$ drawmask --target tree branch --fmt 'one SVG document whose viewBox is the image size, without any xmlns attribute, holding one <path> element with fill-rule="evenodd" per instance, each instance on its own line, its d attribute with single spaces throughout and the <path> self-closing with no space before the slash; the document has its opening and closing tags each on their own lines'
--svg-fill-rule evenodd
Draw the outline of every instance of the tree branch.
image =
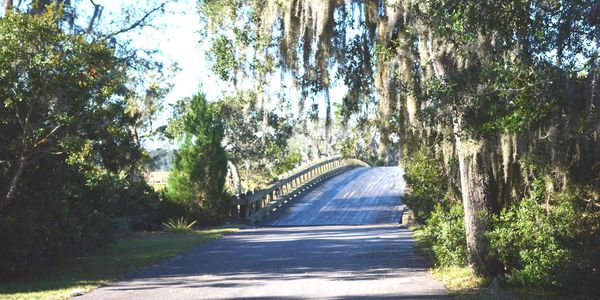
<svg viewBox="0 0 600 300">
<path fill-rule="evenodd" d="M 36 145 L 31 149 L 33 150 L 37 148 L 39 146 L 43 144 L 47 143 L 48 139 L 59 129 L 63 126 L 61 125 L 57 125 L 48 135 L 36 143 Z"/>
<path fill-rule="evenodd" d="M 93 28 L 94 24 L 96 23 L 96 19 L 99 19 L 101 15 L 103 10 L 103 6 L 100 5 L 95 3 L 94 0 L 90 0 L 94 8 L 94 11 L 92 16 L 89 22 L 88 27 L 86 31 L 86 32 L 90 33 Z"/>
<path fill-rule="evenodd" d="M 19 164 L 15 173 L 10 183 L 9 188 L 7 194 L 3 198 L 1 203 L 0 201 L 0 211 L 7 207 L 12 201 L 16 192 L 19 183 L 27 162 L 23 152 L 19 159 Z"/>
<path fill-rule="evenodd" d="M 138 27 L 142 26 L 151 15 L 160 10 L 163 10 L 167 2 L 163 2 L 163 3 L 145 13 L 143 17 L 128 26 L 117 31 L 104 36 L 102 40 L 107 40 L 112 38 L 116 36 L 130 31 Z"/>
</svg>

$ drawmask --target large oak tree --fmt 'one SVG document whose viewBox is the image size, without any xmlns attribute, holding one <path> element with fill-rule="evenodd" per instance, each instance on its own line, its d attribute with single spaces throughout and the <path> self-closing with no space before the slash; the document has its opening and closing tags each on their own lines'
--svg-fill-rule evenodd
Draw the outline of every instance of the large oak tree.
<svg viewBox="0 0 600 300">
<path fill-rule="evenodd" d="M 241 1 L 200 0 L 199 5 L 206 31 L 214 34 L 213 44 L 228 46 L 212 48 L 214 63 L 224 79 L 251 77 L 260 84 L 267 84 L 269 76 L 286 73 L 300 90 L 300 102 L 316 94 L 324 94 L 329 117 L 329 88 L 337 77 L 350 89 L 343 102 L 347 114 L 358 113 L 363 104 L 374 98 L 378 106 L 379 154 L 384 161 L 390 161 L 390 137 L 393 132 L 400 135 L 403 155 L 410 156 L 421 147 L 433 148 L 436 156 L 445 163 L 446 176 L 451 183 L 449 189 L 462 198 L 469 262 L 474 272 L 490 274 L 496 272 L 496 265 L 489 254 L 485 233 L 490 230 L 492 216 L 508 204 L 522 196 L 535 172 L 527 162 L 538 157 L 553 166 L 553 189 L 575 182 L 598 191 L 600 166 L 596 163 L 600 157 L 600 120 L 597 78 L 599 31 L 599 4 L 590 0 L 566 1 L 453 1 L 380 1 L 376 0 L 348 1 L 337 0 Z"/>
</svg>

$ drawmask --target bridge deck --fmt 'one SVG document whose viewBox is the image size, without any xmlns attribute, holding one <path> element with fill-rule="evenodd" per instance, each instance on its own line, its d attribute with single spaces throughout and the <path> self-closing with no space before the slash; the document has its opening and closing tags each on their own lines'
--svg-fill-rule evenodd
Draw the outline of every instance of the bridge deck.
<svg viewBox="0 0 600 300">
<path fill-rule="evenodd" d="M 401 194 L 404 188 L 404 184 L 400 168 L 394 167 L 361 168 L 363 167 L 350 170 L 329 180 L 300 198 L 293 200 L 290 207 L 263 222 L 262 225 L 283 226 L 328 225 L 357 225 L 398 223 L 401 217 Z"/>
</svg>

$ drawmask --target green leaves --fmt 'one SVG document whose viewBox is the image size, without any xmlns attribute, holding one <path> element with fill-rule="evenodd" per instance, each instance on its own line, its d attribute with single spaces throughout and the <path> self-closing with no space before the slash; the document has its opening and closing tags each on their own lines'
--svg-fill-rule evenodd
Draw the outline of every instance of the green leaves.
<svg viewBox="0 0 600 300">
<path fill-rule="evenodd" d="M 482 94 L 482 101 L 487 101 L 491 103 L 491 107 L 484 115 L 484 119 L 481 130 L 487 133 L 496 132 L 511 133 L 520 132 L 527 129 L 547 116 L 556 104 L 556 98 L 561 96 L 560 92 L 553 92 L 552 87 L 559 89 L 553 81 L 558 80 L 554 67 L 544 65 L 534 66 L 526 66 L 515 61 L 511 64 L 495 63 L 485 67 L 482 73 L 482 81 L 489 82 Z"/>
<path fill-rule="evenodd" d="M 124 167 L 128 162 L 122 160 L 116 165 L 112 162 L 115 154 L 108 145 L 124 145 L 123 139 L 133 139 L 129 127 L 131 119 L 125 116 L 125 106 L 117 96 L 126 81 L 124 70 L 120 69 L 111 49 L 100 43 L 89 43 L 81 36 L 64 34 L 56 23 L 57 14 L 51 10 L 41 15 L 31 15 L 12 13 L 0 20 L 0 67 L 2 71 L 0 78 L 0 98 L 5 100 L 0 116 L 6 122 L 0 129 L 6 138 L 6 144 L 21 144 L 17 148 L 32 160 L 54 153 L 59 153 L 74 158 L 83 145 L 91 141 L 89 157 L 79 159 L 100 169 L 108 165 L 114 170 Z M 118 147 L 123 155 L 136 156 L 135 152 L 140 150 L 130 143 L 128 147 Z M 92 155 L 102 159 L 89 160 Z M 106 126 L 107 124 L 119 125 L 117 127 Z"/>
<path fill-rule="evenodd" d="M 436 204 L 434 209 L 424 228 L 424 233 L 432 240 L 432 249 L 435 255 L 435 264 L 443 266 L 465 266 L 467 262 L 466 240 L 464 228 L 464 213 L 460 202 L 451 202 L 449 203 L 440 203 Z"/>
<path fill-rule="evenodd" d="M 203 222 L 213 222 L 221 220 L 227 213 L 229 200 L 224 191 L 225 181 L 227 170 L 227 158 L 222 143 L 224 135 L 224 128 L 220 116 L 216 114 L 214 104 L 208 102 L 203 94 L 196 94 L 191 99 L 183 116 L 182 139 L 179 149 L 176 153 L 171 176 L 169 177 L 166 195 L 171 202 L 182 207 L 187 215 L 199 219 Z"/>
<path fill-rule="evenodd" d="M 545 195 L 543 182 L 537 181 L 527 198 L 522 199 L 519 203 L 503 211 L 501 215 L 495 219 L 494 230 L 488 234 L 492 251 L 504 266 L 504 271 L 511 281 L 518 284 L 545 287 L 551 286 L 560 287 L 559 276 L 572 261 L 572 250 L 565 241 L 573 238 L 576 234 L 571 223 L 576 217 L 572 198 L 559 201 L 547 201 L 545 205 L 539 202 L 553 195 Z"/>
<path fill-rule="evenodd" d="M 238 59 L 235 55 L 234 45 L 225 35 L 220 35 L 214 39 L 209 51 L 207 52 L 209 60 L 212 64 L 212 70 L 222 81 L 235 81 L 236 72 L 238 68 Z"/>
<path fill-rule="evenodd" d="M 118 231 L 133 228 L 149 228 L 158 203 L 158 196 L 144 183 L 131 174 L 135 171 L 141 154 L 140 145 L 135 142 L 132 128 L 136 123 L 136 117 L 128 114 L 128 104 L 123 96 L 128 92 L 126 72 L 114 51 L 102 43 L 91 43 L 83 36 L 64 33 L 57 21 L 61 14 L 50 9 L 38 15 L 11 13 L 0 19 L 0 101 L 0 166 L 0 199 L 5 206 L 0 211 L 0 239 L 5 242 L 0 249 L 0 276 L 21 271 L 29 265 L 52 260 L 64 255 L 79 254 L 106 242 Z"/>
<path fill-rule="evenodd" d="M 189 222 L 188 220 L 183 217 L 181 217 L 177 219 L 170 219 L 166 222 L 162 224 L 165 230 L 169 232 L 184 233 L 191 232 L 193 229 L 193 227 L 196 223 L 196 221 Z"/>
<path fill-rule="evenodd" d="M 430 216 L 436 204 L 443 201 L 446 191 L 446 183 L 444 180 L 444 174 L 443 163 L 437 161 L 427 149 L 420 149 L 404 162 L 405 168 L 405 173 L 404 177 L 407 183 L 411 187 L 411 192 L 406 194 L 404 198 L 404 202 L 414 213 L 417 218 L 421 221 L 427 220 Z"/>
<path fill-rule="evenodd" d="M 253 189 L 272 181 L 279 175 L 293 168 L 297 162 L 298 158 L 294 150 L 289 147 L 288 142 L 293 133 L 293 127 L 289 118 L 270 111 L 265 111 L 261 108 L 256 108 L 256 94 L 251 91 L 243 91 L 233 96 L 224 98 L 215 103 L 215 109 L 223 123 L 225 131 L 224 144 L 229 160 L 237 166 L 244 189 Z"/>
</svg>

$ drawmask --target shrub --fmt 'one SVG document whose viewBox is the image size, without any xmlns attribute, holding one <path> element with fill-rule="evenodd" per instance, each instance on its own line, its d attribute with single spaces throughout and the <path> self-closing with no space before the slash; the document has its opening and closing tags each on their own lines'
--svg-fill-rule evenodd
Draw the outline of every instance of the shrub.
<svg viewBox="0 0 600 300">
<path fill-rule="evenodd" d="M 116 224 L 125 231 L 134 230 L 142 230 L 157 229 L 160 224 L 158 211 L 159 207 L 159 195 L 144 181 L 128 179 L 124 173 L 117 174 L 111 173 L 106 173 L 94 178 L 92 193 L 103 198 L 100 201 L 104 203 L 103 210 L 109 213 L 109 217 L 115 220 Z M 88 185 L 92 182 L 88 180 Z"/>
<path fill-rule="evenodd" d="M 132 129 L 140 125 L 140 117 L 130 105 L 130 100 L 137 96 L 127 77 L 130 72 L 126 62 L 133 62 L 134 58 L 115 57 L 115 50 L 103 43 L 90 42 L 85 36 L 68 34 L 62 31 L 62 12 L 53 9 L 41 14 L 22 14 L 16 11 L 7 14 L 0 19 L 0 96 L 3 105 L 0 112 L 0 190 L 2 196 L 0 206 L 0 277 L 10 277 L 26 271 L 30 266 L 41 263 L 50 263 L 66 256 L 78 255 L 92 250 L 113 237 L 117 232 L 150 226 L 154 208 L 158 203 L 156 195 L 142 182 L 138 182 L 127 176 L 135 170 L 142 154 Z M 20 117 L 25 110 L 27 118 Z"/>
<path fill-rule="evenodd" d="M 443 199 L 447 189 L 445 179 L 444 170 L 439 166 L 443 165 L 435 159 L 426 150 L 420 149 L 409 159 L 405 163 L 405 173 L 404 177 L 408 185 L 411 187 L 412 191 L 404 196 L 404 202 L 413 212 L 418 220 L 422 222 L 428 219 L 434 209 L 436 203 Z"/>
<path fill-rule="evenodd" d="M 177 219 L 171 219 L 163 224 L 163 226 L 166 231 L 173 232 L 180 232 L 180 233 L 193 231 L 192 230 L 193 227 L 196 223 L 196 221 L 189 222 L 186 218 L 182 217 L 181 217 Z"/>
<path fill-rule="evenodd" d="M 579 292 L 584 291 L 592 295 L 600 295 L 600 195 L 587 187 L 583 189 L 582 193 L 577 195 L 576 208 L 577 221 L 576 230 L 576 234 L 570 243 L 569 248 L 574 250 L 574 265 L 569 267 L 563 278 L 568 279 L 565 285 L 570 291 Z"/>
<path fill-rule="evenodd" d="M 403 196 L 403 201 L 405 205 L 411 209 L 416 219 L 420 222 L 425 222 L 430 216 L 435 207 L 436 201 L 434 198 L 425 196 L 417 195 L 413 192 L 407 193 Z"/>
<path fill-rule="evenodd" d="M 78 255 L 92 250 L 113 239 L 115 235 L 134 229 L 155 228 L 159 225 L 156 222 L 158 200 L 143 182 L 134 182 L 117 175 L 82 175 L 73 167 L 68 167 L 56 162 L 44 161 L 40 163 L 42 168 L 51 168 L 62 176 L 47 177 L 45 172 L 34 172 L 26 174 L 30 181 L 23 184 L 23 190 L 28 192 L 20 195 L 19 202 L 0 213 L 0 239 L 2 243 L 0 250 L 0 276 L 11 276 L 28 271 L 29 267 L 41 263 L 52 263 L 70 255 Z"/>
<path fill-rule="evenodd" d="M 466 238 L 464 228 L 464 214 L 462 206 L 459 202 L 440 203 L 436 204 L 434 209 L 424 227 L 424 232 L 432 242 L 432 250 L 435 256 L 435 264 L 443 266 L 465 266 L 467 261 L 466 246 Z"/>
<path fill-rule="evenodd" d="M 564 194 L 556 195 L 554 201 L 549 201 L 544 204 L 539 203 L 544 198 L 543 186 L 541 182 L 537 182 L 528 196 L 520 201 L 520 203 L 506 209 L 494 221 L 494 230 L 488 234 L 492 251 L 503 265 L 508 281 L 514 284 L 543 287 L 561 287 L 564 282 L 565 272 L 573 261 L 573 252 L 568 246 L 568 241 L 575 236 L 574 227 L 574 222 L 577 218 L 573 200 Z"/>
</svg>

